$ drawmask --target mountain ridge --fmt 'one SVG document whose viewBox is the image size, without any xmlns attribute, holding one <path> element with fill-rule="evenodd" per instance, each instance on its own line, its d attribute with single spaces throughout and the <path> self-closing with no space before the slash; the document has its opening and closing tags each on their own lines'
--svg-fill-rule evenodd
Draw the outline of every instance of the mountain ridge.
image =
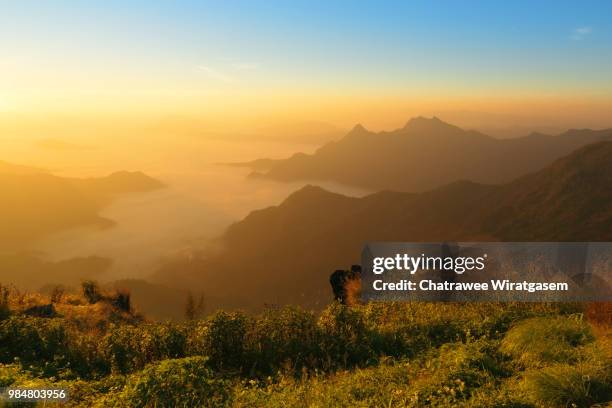
<svg viewBox="0 0 612 408">
<path fill-rule="evenodd" d="M 254 169 L 253 177 L 282 181 L 312 180 L 333 181 L 374 190 L 389 190 L 421 192 L 459 180 L 466 179 L 481 183 L 499 184 L 538 170 L 576 149 L 588 144 L 603 140 L 612 140 L 612 129 L 597 130 L 581 129 L 572 129 L 555 136 L 536 133 L 513 139 L 496 139 L 474 130 L 465 130 L 434 117 L 430 119 L 418 117 L 408 121 L 404 127 L 388 132 L 372 132 L 358 124 L 341 139 L 323 145 L 312 154 L 295 154 L 287 159 L 259 160 L 239 164 Z M 260 166 L 263 161 L 267 166 Z"/>
<path fill-rule="evenodd" d="M 171 284 L 183 279 L 190 288 L 200 287 L 206 293 L 213 293 L 221 300 L 220 307 L 257 308 L 265 303 L 294 304 L 316 308 L 326 303 L 331 296 L 327 281 L 332 270 L 357 263 L 364 243 L 370 241 L 436 242 L 443 241 L 612 241 L 612 142 L 601 142 L 581 148 L 541 170 L 501 185 L 481 184 L 469 181 L 459 181 L 422 193 L 382 191 L 361 198 L 349 197 L 309 185 L 293 193 L 279 205 L 251 212 L 248 216 L 228 228 L 221 240 L 226 250 L 210 258 L 192 259 L 187 262 L 176 261 L 161 268 L 156 278 Z"/>
<path fill-rule="evenodd" d="M 112 226 L 114 222 L 99 215 L 99 211 L 107 205 L 118 195 L 133 192 L 143 192 L 155 190 L 164 187 L 162 183 L 140 172 L 116 172 L 104 177 L 84 178 L 61 177 L 45 172 L 39 172 L 11 165 L 10 172 L 0 173 L 0 189 L 3 198 L 0 202 L 0 214 L 4 220 L 3 227 L 0 231 L 0 250 L 17 249 L 49 234 L 70 228 L 85 226 L 107 227 Z"/>
</svg>

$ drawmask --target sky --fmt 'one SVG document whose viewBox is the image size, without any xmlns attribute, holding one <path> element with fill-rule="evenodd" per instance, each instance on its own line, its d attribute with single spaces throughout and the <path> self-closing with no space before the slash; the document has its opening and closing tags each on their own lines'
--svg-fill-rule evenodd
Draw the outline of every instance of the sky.
<svg viewBox="0 0 612 408">
<path fill-rule="evenodd" d="M 467 2 L 263 1 L 162 1 L 22 1 L 0 1 L 0 118 L 16 124 L 20 118 L 38 116 L 51 121 L 66 115 L 93 118 L 111 114 L 126 117 L 188 117 L 207 121 L 216 128 L 232 124 L 320 121 L 343 128 L 360 121 L 376 129 L 399 125 L 413 113 L 445 112 L 458 117 L 500 117 L 537 120 L 597 127 L 604 126 L 612 103 L 612 1 L 477 1 Z"/>
</svg>

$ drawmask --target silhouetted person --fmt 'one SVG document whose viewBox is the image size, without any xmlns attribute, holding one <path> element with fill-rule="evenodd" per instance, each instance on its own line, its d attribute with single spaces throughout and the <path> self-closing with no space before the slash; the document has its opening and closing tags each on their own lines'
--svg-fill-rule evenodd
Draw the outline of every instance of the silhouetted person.
<svg viewBox="0 0 612 408">
<path fill-rule="evenodd" d="M 347 284 L 349 281 L 360 280 L 361 278 L 361 265 L 352 265 L 350 270 L 343 270 L 339 269 L 332 273 L 330 277 L 330 282 L 334 296 L 334 299 L 339 301 L 342 304 L 347 304 L 349 296 L 347 289 Z"/>
</svg>

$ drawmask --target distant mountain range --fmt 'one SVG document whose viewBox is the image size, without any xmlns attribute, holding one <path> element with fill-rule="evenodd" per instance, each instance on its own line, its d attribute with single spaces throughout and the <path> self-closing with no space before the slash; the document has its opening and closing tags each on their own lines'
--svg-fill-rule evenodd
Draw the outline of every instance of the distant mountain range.
<svg viewBox="0 0 612 408">
<path fill-rule="evenodd" d="M 137 311 L 142 312 L 148 318 L 156 320 L 180 320 L 185 317 L 184 313 L 189 291 L 185 289 L 177 289 L 162 285 L 152 283 L 139 279 L 124 279 L 122 280 L 114 281 L 104 285 L 105 289 L 112 289 L 126 290 L 130 292 L 133 304 Z M 197 301 L 199 293 L 191 293 Z"/>
<path fill-rule="evenodd" d="M 123 193 L 149 191 L 163 187 L 162 183 L 140 172 L 117 172 L 105 177 L 80 179 L 55 176 L 39 169 L 0 162 L 0 217 L 2 224 L 0 231 L 0 250 L 17 249 L 34 239 L 40 238 L 48 234 L 72 227 L 87 225 L 109 226 L 113 223 L 109 220 L 101 218 L 97 213 L 116 196 Z"/>
<path fill-rule="evenodd" d="M 35 253 L 0 253 L 0 284 L 9 285 L 14 285 L 21 290 L 35 291 L 46 285 L 60 285 L 78 287 L 83 279 L 100 279 L 112 264 L 110 259 L 97 256 L 80 257 L 55 261 L 45 260 Z"/>
<path fill-rule="evenodd" d="M 541 169 L 578 148 L 599 141 L 612 140 L 612 129 L 602 130 L 571 130 L 555 136 L 536 133 L 524 137 L 509 139 L 496 139 L 475 131 L 468 131 L 444 122 L 435 117 L 431 119 L 419 117 L 410 120 L 403 128 L 388 132 L 372 133 L 359 124 L 339 141 L 326 144 L 312 154 L 298 153 L 285 160 L 261 159 L 236 165 L 250 167 L 255 171 L 252 176 L 282 181 L 313 180 L 335 181 L 377 191 L 384 190 L 423 192 L 455 181 L 466 180 L 488 184 L 506 183 L 518 177 Z"/>
<path fill-rule="evenodd" d="M 206 259 L 175 260 L 158 271 L 157 279 L 171 285 L 179 282 L 189 288 L 199 288 L 221 300 L 209 307 L 238 307 L 251 309 L 261 307 L 264 303 L 281 304 L 300 304 L 307 307 L 317 307 L 327 303 L 331 297 L 328 278 L 332 271 L 358 262 L 364 242 L 373 241 L 612 241 L 612 142 L 601 142 L 583 147 L 539 171 L 502 185 L 488 185 L 465 181 L 453 183 L 424 193 L 380 192 L 361 198 L 348 197 L 326 191 L 318 187 L 308 186 L 294 193 L 278 206 L 252 212 L 243 220 L 230 227 L 221 240 L 225 250 L 219 254 Z M 437 122 L 418 120 L 409 126 L 448 126 Z M 451 130 L 469 139 L 487 137 L 458 130 Z M 365 138 L 371 138 L 363 131 L 357 130 Z M 549 140 L 543 136 L 531 136 L 536 139 Z M 569 132 L 563 139 L 572 139 Z"/>
<path fill-rule="evenodd" d="M 47 171 L 40 168 L 29 166 L 22 165 L 18 165 L 3 161 L 0 160 L 0 174 L 32 174 L 43 173 Z"/>
</svg>

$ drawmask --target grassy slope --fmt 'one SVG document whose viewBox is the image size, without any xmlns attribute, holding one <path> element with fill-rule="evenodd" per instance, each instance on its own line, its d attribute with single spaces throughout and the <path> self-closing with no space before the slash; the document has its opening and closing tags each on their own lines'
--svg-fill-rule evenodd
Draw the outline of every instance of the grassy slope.
<svg viewBox="0 0 612 408">
<path fill-rule="evenodd" d="M 579 305 L 547 304 L 372 304 L 350 308 L 332 304 L 319 315 L 293 308 L 268 310 L 257 316 L 222 312 L 203 320 L 175 324 L 142 322 L 103 303 L 88 305 L 84 301 L 71 297 L 55 307 L 61 315 L 54 318 L 25 317 L 12 301 L 10 314 L 0 321 L 0 386 L 56 386 L 70 389 L 72 406 L 232 406 L 236 407 L 419 406 L 587 406 L 612 399 L 612 331 L 601 324 L 594 330 Z"/>
</svg>

